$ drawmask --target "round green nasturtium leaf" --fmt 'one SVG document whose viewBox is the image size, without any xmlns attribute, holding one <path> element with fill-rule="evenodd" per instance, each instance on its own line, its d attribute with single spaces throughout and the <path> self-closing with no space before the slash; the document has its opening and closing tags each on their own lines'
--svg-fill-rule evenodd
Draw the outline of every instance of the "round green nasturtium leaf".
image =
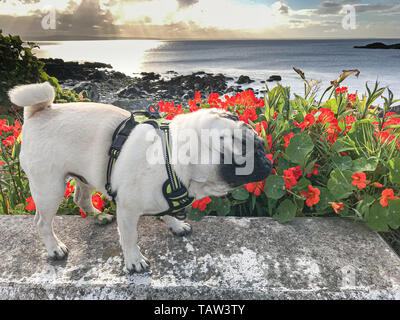
<svg viewBox="0 0 400 320">
<path fill-rule="evenodd" d="M 341 170 L 346 170 L 351 168 L 352 166 L 352 161 L 351 157 L 347 156 L 335 156 L 331 158 L 333 165 L 334 168 L 337 168 Z"/>
<path fill-rule="evenodd" d="M 390 181 L 395 184 L 400 184 L 400 158 L 392 158 L 388 163 L 390 168 L 388 169 L 390 170 L 389 175 Z"/>
<path fill-rule="evenodd" d="M 300 192 L 306 190 L 311 183 L 310 180 L 309 180 L 304 177 L 303 177 L 296 183 L 298 184 L 294 187 L 295 189 L 296 190 Z"/>
<path fill-rule="evenodd" d="M 389 230 L 388 223 L 388 216 L 389 212 L 387 207 L 382 207 L 378 200 L 369 208 L 369 209 L 365 216 L 365 217 L 367 224 L 373 231 L 378 232 L 386 232 Z"/>
<path fill-rule="evenodd" d="M 225 198 L 213 197 L 212 201 L 209 206 L 210 210 L 216 212 L 218 216 L 224 216 L 228 215 L 231 211 L 231 207 L 230 202 L 229 200 Z"/>
<path fill-rule="evenodd" d="M 192 208 L 188 211 L 190 212 L 187 214 L 188 219 L 195 221 L 200 221 L 206 214 L 206 212 L 205 211 L 201 211 L 196 208 Z"/>
<path fill-rule="evenodd" d="M 302 133 L 294 136 L 291 140 L 289 145 L 286 150 L 286 153 L 289 159 L 293 162 L 298 164 L 302 164 L 305 160 L 306 156 L 313 150 L 314 146 L 313 142 L 309 135 Z"/>
<path fill-rule="evenodd" d="M 389 209 L 388 222 L 390 227 L 394 229 L 398 229 L 400 226 L 400 199 L 396 199 L 398 200 L 393 200 L 389 201 L 389 206 L 388 204 Z"/>
<path fill-rule="evenodd" d="M 370 159 L 360 158 L 353 161 L 352 170 L 354 172 L 374 171 L 375 170 L 377 166 L 377 162 L 373 159 Z"/>
<path fill-rule="evenodd" d="M 271 175 L 266 179 L 265 188 L 265 192 L 268 198 L 275 199 L 280 199 L 285 193 L 285 187 L 284 189 L 285 182 L 284 178 L 276 175 Z"/>
<path fill-rule="evenodd" d="M 319 214 L 325 214 L 329 212 L 330 212 L 330 210 L 328 211 L 324 209 L 331 208 L 331 204 L 330 206 L 329 202 L 334 202 L 334 200 L 333 196 L 327 188 L 322 187 L 318 187 L 319 191 L 320 189 L 320 193 L 319 198 L 320 196 L 320 201 L 315 205 L 315 209 L 318 215 Z"/>
<path fill-rule="evenodd" d="M 343 171 L 336 169 L 331 172 L 329 180 L 327 186 L 330 192 L 336 200 L 338 200 L 346 198 L 352 194 L 355 187 L 351 184 L 352 178 L 353 173 L 348 170 Z"/>
<path fill-rule="evenodd" d="M 236 200 L 243 201 L 248 199 L 249 197 L 249 193 L 243 186 L 241 187 L 236 189 L 231 192 L 232 197 Z"/>
<path fill-rule="evenodd" d="M 366 215 L 369 210 L 369 209 L 371 206 L 376 200 L 376 199 L 368 194 L 364 194 L 363 198 L 358 204 L 356 208 L 356 210 L 364 216 Z"/>
<path fill-rule="evenodd" d="M 275 214 L 273 216 L 274 219 L 281 223 L 283 223 L 291 221 L 295 217 L 297 209 L 297 207 L 291 200 L 287 199 L 281 203 L 277 209 Z"/>
<path fill-rule="evenodd" d="M 283 170 L 287 170 L 291 167 L 290 162 L 285 159 L 282 157 L 280 157 L 278 161 L 278 174 L 283 175 Z M 1 157 L 1 153 L 0 155 Z"/>
</svg>

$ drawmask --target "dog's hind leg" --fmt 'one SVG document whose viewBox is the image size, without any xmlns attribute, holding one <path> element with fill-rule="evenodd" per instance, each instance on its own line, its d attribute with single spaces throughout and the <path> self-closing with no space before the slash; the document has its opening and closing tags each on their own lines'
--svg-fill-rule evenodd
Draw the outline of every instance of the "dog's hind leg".
<svg viewBox="0 0 400 320">
<path fill-rule="evenodd" d="M 58 179 L 50 181 L 41 181 L 37 184 L 37 180 L 29 179 L 32 196 L 36 206 L 36 211 L 35 222 L 38 227 L 39 232 L 47 250 L 49 257 L 58 260 L 63 259 L 67 256 L 68 250 L 66 246 L 58 239 L 54 233 L 53 226 L 53 221 L 63 197 L 65 188 L 64 179 Z"/>
<path fill-rule="evenodd" d="M 146 271 L 149 267 L 149 263 L 147 259 L 143 256 L 137 244 L 138 235 L 137 230 L 137 225 L 140 215 L 139 213 L 135 212 L 131 209 L 123 207 L 119 202 L 117 205 L 117 220 L 118 228 L 120 236 L 120 241 L 122 249 L 124 256 L 125 266 L 129 273 Z"/>
<path fill-rule="evenodd" d="M 188 235 L 192 232 L 192 228 L 191 225 L 183 221 L 177 219 L 171 216 L 166 215 L 160 218 L 166 223 L 166 224 L 169 229 L 175 235 L 180 236 L 184 236 Z"/>
<path fill-rule="evenodd" d="M 103 213 L 95 208 L 92 203 L 91 198 L 94 188 L 85 183 L 77 177 L 71 176 L 75 182 L 75 186 L 74 201 L 81 210 L 88 214 L 93 213 L 99 221 L 104 224 L 112 222 L 114 216 L 112 215 Z"/>
</svg>

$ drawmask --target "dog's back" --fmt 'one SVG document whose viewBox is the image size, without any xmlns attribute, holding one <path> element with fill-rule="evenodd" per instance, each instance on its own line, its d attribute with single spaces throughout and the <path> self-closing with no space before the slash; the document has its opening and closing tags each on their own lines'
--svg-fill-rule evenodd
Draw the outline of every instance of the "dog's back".
<svg viewBox="0 0 400 320">
<path fill-rule="evenodd" d="M 104 171 L 107 164 L 107 155 L 114 130 L 122 120 L 129 116 L 129 112 L 111 105 L 84 102 L 60 104 L 52 104 L 55 96 L 53 87 L 48 83 L 18 86 L 9 92 L 10 101 L 17 106 L 25 107 L 24 112 L 24 123 L 22 133 L 22 142 L 20 159 L 22 167 L 28 175 L 51 174 L 52 171 L 66 175 L 70 173 L 81 174 L 82 169 L 87 172 L 86 168 L 91 167 L 93 171 L 99 170 Z M 89 181 L 95 184 L 102 183 L 102 181 Z M 96 178 L 92 177 L 84 177 L 89 180 Z"/>
</svg>

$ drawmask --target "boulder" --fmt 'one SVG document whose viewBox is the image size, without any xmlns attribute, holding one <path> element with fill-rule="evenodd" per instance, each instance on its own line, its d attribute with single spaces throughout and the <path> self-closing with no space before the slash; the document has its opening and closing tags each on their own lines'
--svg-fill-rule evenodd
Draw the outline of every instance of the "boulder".
<svg viewBox="0 0 400 320">
<path fill-rule="evenodd" d="M 272 75 L 265 81 L 270 82 L 277 81 L 281 81 L 282 79 L 283 78 L 279 75 Z"/>
<path fill-rule="evenodd" d="M 239 84 L 248 84 L 254 82 L 254 80 L 250 79 L 250 77 L 249 76 L 241 75 L 237 81 L 236 83 Z"/>
</svg>

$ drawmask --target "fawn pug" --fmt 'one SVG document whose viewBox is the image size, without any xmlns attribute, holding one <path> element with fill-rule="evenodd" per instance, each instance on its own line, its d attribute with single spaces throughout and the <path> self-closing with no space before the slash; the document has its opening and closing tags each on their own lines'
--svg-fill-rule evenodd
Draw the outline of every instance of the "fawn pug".
<svg viewBox="0 0 400 320">
<path fill-rule="evenodd" d="M 73 177 L 76 182 L 74 201 L 85 212 L 97 212 L 91 202 L 91 194 L 94 189 L 106 195 L 106 171 L 109 158 L 108 154 L 114 131 L 123 120 L 130 116 L 130 112 L 111 105 L 86 102 L 52 104 L 55 97 L 54 88 L 48 83 L 17 86 L 9 92 L 10 101 L 15 105 L 24 107 L 24 119 L 20 159 L 22 167 L 28 177 L 31 193 L 36 205 L 35 221 L 50 257 L 57 259 L 65 258 L 68 252 L 67 248 L 56 236 L 53 229 L 53 220 L 64 194 L 67 179 Z M 192 197 L 199 199 L 210 195 L 221 196 L 240 185 L 265 179 L 271 170 L 271 162 L 266 158 L 263 141 L 250 126 L 239 120 L 235 115 L 220 109 L 202 109 L 197 111 L 176 116 L 170 123 L 171 150 L 177 150 L 180 145 L 199 143 L 201 148 L 188 148 L 189 160 L 185 162 L 179 161 L 182 156 L 172 151 L 173 169 Z M 141 253 L 137 243 L 137 225 L 139 217 L 144 214 L 150 215 L 165 211 L 169 206 L 162 193 L 162 186 L 168 177 L 164 164 L 156 161 L 149 161 L 149 154 L 162 153 L 163 144 L 156 128 L 148 124 L 140 124 L 135 127 L 124 144 L 113 170 L 111 180 L 113 189 L 118 191 L 116 198 L 116 217 L 125 264 L 128 271 L 139 272 L 148 269 L 148 261 Z M 233 130 L 243 133 L 240 141 L 233 142 L 230 149 L 233 161 L 203 163 L 199 161 L 191 161 L 206 151 L 220 159 L 227 158 L 226 153 L 221 151 L 221 141 L 233 139 Z M 191 231 L 190 225 L 171 216 L 165 216 L 161 218 L 175 234 L 184 235 Z M 210 130 L 217 133 L 217 139 L 203 139 L 201 134 L 202 130 Z M 252 169 L 245 174 L 237 174 L 238 169 L 245 167 L 252 162 Z M 252 152 L 243 151 L 242 145 L 246 145 L 245 140 L 253 143 Z M 242 161 L 235 161 L 235 155 L 242 155 Z M 189 130 L 191 135 L 185 134 Z"/>
</svg>

